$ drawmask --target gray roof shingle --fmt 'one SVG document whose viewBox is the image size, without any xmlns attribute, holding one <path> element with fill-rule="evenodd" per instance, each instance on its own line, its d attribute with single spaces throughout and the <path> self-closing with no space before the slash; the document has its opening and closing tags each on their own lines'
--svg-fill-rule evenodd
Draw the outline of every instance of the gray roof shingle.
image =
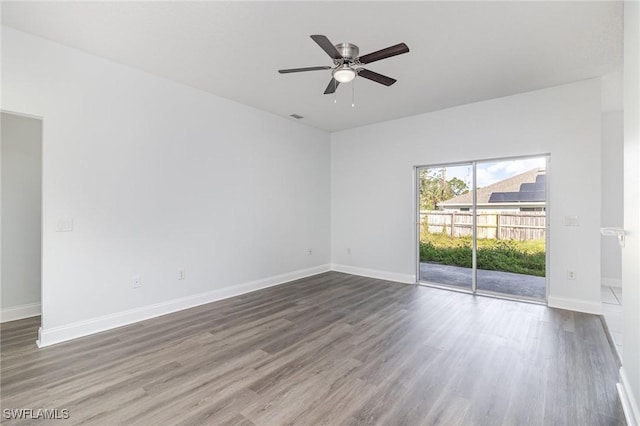
<svg viewBox="0 0 640 426">
<path fill-rule="evenodd" d="M 544 202 L 546 198 L 545 170 L 540 168 L 536 168 L 495 183 L 485 187 L 477 189 L 477 204 L 502 203 L 537 202 Z M 439 203 L 438 206 L 472 205 L 472 192 L 467 193 L 457 196 Z"/>
</svg>

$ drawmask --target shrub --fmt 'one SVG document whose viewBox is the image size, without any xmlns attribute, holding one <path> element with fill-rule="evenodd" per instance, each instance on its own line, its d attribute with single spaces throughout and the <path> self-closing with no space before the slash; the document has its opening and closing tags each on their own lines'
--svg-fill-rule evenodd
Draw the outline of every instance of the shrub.
<svg viewBox="0 0 640 426">
<path fill-rule="evenodd" d="M 545 277 L 545 240 L 529 240 L 525 241 L 507 240 L 481 239 L 477 241 L 477 269 L 503 271 Z M 459 237 L 453 238 L 443 233 L 439 234 L 434 234 L 423 232 L 421 236 L 420 247 L 420 260 L 424 262 L 430 262 L 471 268 L 472 264 L 472 246 L 471 237 Z"/>
</svg>

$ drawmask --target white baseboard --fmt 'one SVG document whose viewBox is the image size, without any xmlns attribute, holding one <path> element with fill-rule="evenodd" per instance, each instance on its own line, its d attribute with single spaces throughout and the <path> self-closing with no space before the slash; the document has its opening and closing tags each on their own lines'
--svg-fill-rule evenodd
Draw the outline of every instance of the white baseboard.
<svg viewBox="0 0 640 426">
<path fill-rule="evenodd" d="M 600 315 L 602 314 L 602 303 L 588 301 L 577 299 L 571 299 L 559 297 L 549 296 L 546 304 L 550 307 L 593 314 Z"/>
<path fill-rule="evenodd" d="M 344 273 L 391 281 L 412 284 L 416 284 L 416 279 L 415 275 L 390 272 L 371 269 L 338 264 L 331 264 L 331 270 Z"/>
<path fill-rule="evenodd" d="M 327 264 L 300 270 L 233 286 L 142 307 L 86 320 L 66 325 L 49 328 L 41 328 L 37 342 L 38 347 L 44 347 L 92 334 L 120 327 L 148 319 L 168 314 L 201 305 L 243 294 L 329 271 L 331 267 Z"/>
<path fill-rule="evenodd" d="M 606 286 L 621 288 L 622 286 L 622 280 L 619 278 L 601 277 L 601 285 Z"/>
<path fill-rule="evenodd" d="M 624 367 L 620 367 L 620 377 L 621 381 L 617 385 L 617 387 L 626 420 L 628 426 L 640 426 L 640 408 L 638 401 L 635 397 L 629 383 Z"/>
<path fill-rule="evenodd" d="M 0 309 L 0 322 L 2 323 L 22 319 L 41 315 L 41 303 L 32 303 L 8 308 Z"/>
<path fill-rule="evenodd" d="M 412 284 L 416 283 L 416 279 L 415 275 L 396 273 L 352 266 L 339 264 L 331 264 L 331 270 L 350 274 L 385 280 Z M 600 303 L 576 299 L 572 299 L 549 296 L 547 302 L 549 307 L 557 308 L 599 315 L 602 315 L 602 304 Z"/>
</svg>

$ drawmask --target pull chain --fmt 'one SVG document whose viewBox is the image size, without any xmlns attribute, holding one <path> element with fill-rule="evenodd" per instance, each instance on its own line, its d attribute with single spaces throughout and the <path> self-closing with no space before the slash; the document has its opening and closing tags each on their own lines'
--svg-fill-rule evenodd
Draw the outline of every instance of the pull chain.
<svg viewBox="0 0 640 426">
<path fill-rule="evenodd" d="M 334 85 L 334 104 L 338 103 L 337 102 L 337 79 L 336 81 L 334 77 L 333 81 Z"/>
<path fill-rule="evenodd" d="M 355 105 L 355 79 L 356 81 L 355 77 L 352 82 L 352 105 L 350 106 L 354 107 Z"/>
</svg>

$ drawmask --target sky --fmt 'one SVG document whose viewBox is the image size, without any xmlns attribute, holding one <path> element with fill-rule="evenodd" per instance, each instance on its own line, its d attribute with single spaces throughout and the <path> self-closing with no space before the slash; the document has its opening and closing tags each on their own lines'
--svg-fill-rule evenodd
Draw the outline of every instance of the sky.
<svg viewBox="0 0 640 426">
<path fill-rule="evenodd" d="M 481 188 L 535 168 L 545 168 L 546 162 L 545 156 L 525 159 L 500 161 L 479 162 L 476 169 L 477 183 L 477 187 Z M 466 182 L 469 187 L 471 187 L 472 173 L 472 165 L 466 166 L 452 166 L 446 168 L 446 180 L 456 177 Z"/>
</svg>

